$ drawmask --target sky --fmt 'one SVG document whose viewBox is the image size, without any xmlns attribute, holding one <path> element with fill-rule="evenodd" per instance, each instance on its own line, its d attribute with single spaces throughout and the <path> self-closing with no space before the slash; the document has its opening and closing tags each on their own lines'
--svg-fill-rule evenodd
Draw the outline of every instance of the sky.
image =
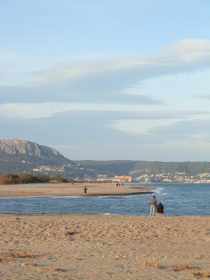
<svg viewBox="0 0 210 280">
<path fill-rule="evenodd" d="M 210 161 L 210 0 L 88 0 L 0 0 L 0 139 L 23 139 L 55 148 L 65 156 L 72 160 L 133 160 L 178 161 Z"/>
</svg>

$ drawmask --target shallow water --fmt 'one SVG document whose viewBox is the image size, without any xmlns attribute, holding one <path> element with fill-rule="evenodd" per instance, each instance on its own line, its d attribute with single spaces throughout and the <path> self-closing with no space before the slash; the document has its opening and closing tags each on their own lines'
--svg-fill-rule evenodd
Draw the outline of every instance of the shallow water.
<svg viewBox="0 0 210 280">
<path fill-rule="evenodd" d="M 144 195 L 118 196 L 81 197 L 79 196 L 63 197 L 55 197 L 51 196 L 47 197 L 0 197 L 0 213 L 18 213 L 22 214 L 33 213 L 49 213 L 66 214 L 70 213 L 81 214 L 116 214 L 139 215 L 148 215 L 149 211 L 149 203 L 150 195 Z M 206 216 L 210 214 L 210 185 L 204 184 L 159 184 L 151 186 L 155 193 L 158 201 L 161 201 L 165 207 L 165 215 L 188 215 L 197 216 L 199 215 Z M 138 187 L 137 183 L 132 185 Z"/>
</svg>

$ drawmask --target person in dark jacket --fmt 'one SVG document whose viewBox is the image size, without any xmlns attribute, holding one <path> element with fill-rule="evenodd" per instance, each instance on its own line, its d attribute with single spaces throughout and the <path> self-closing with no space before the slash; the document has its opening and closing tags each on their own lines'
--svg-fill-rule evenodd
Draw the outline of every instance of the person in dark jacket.
<svg viewBox="0 0 210 280">
<path fill-rule="evenodd" d="M 157 205 L 157 213 L 160 214 L 164 214 L 164 206 L 160 201 Z"/>
</svg>

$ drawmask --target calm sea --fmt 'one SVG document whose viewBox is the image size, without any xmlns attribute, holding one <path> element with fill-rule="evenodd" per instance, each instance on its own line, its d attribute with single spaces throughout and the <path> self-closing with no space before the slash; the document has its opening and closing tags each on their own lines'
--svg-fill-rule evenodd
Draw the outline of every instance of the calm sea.
<svg viewBox="0 0 210 280">
<path fill-rule="evenodd" d="M 149 203 L 150 195 L 135 195 L 131 196 L 110 196 L 88 197 L 72 196 L 74 197 L 55 197 L 51 196 L 47 197 L 20 197 L 16 198 L 12 197 L 0 197 L 0 213 L 19 213 L 23 214 L 34 213 L 56 213 L 60 214 L 62 213 L 69 214 L 67 213 L 88 214 L 117 214 L 140 215 L 148 215 L 149 211 Z M 165 215 L 187 215 L 198 216 L 200 215 L 205 216 L 210 215 L 210 184 L 161 184 L 157 185 L 150 185 L 156 196 L 158 201 L 161 201 L 165 207 Z M 138 184 L 132 186 L 138 187 Z"/>
</svg>

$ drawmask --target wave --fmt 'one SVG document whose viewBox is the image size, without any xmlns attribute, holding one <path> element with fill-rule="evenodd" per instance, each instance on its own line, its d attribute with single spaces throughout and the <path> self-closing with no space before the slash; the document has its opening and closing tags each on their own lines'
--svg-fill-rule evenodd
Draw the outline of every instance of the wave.
<svg viewBox="0 0 210 280">
<path fill-rule="evenodd" d="M 152 190 L 154 193 L 158 193 L 159 194 L 163 193 L 164 188 L 163 187 L 159 187 L 157 188 L 156 188 Z"/>
</svg>

